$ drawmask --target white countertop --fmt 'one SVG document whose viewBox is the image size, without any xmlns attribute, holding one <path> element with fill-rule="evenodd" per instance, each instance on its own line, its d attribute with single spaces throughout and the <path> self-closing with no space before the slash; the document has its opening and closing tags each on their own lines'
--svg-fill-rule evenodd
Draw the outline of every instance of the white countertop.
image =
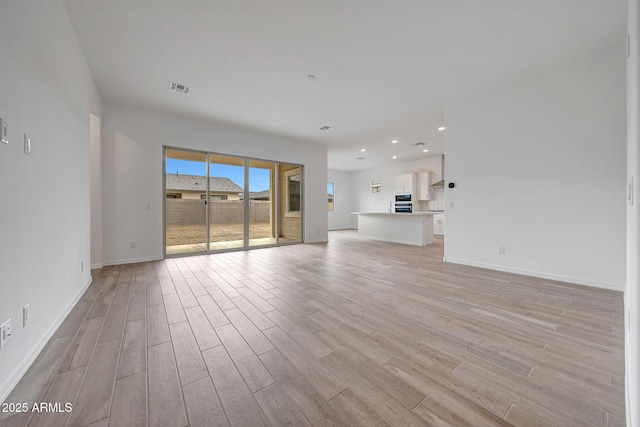
<svg viewBox="0 0 640 427">
<path fill-rule="evenodd" d="M 372 215 L 395 216 L 429 216 L 434 215 L 440 213 L 438 212 L 428 212 L 423 212 L 402 213 L 398 213 L 392 212 L 393 213 L 385 212 L 351 212 L 351 214 L 356 215 Z"/>
</svg>

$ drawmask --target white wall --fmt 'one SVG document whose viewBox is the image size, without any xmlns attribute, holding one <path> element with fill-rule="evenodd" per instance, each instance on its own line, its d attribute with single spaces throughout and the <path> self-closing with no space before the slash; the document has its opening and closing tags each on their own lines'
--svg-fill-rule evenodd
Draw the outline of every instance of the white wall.
<svg viewBox="0 0 640 427">
<path fill-rule="evenodd" d="M 441 157 L 437 156 L 415 161 L 398 163 L 390 163 L 388 166 L 353 172 L 352 175 L 352 190 L 353 198 L 352 211 L 365 212 L 388 212 L 389 208 L 395 202 L 394 180 L 394 176 L 413 172 L 418 173 L 426 171 L 430 171 L 434 173 L 432 180 L 437 182 L 441 176 Z M 372 180 L 381 182 L 381 191 L 378 193 L 371 193 L 370 189 Z M 357 218 L 353 218 L 352 226 L 356 228 L 357 222 Z M 423 211 L 427 209 L 426 202 L 422 208 Z"/>
<path fill-rule="evenodd" d="M 625 323 L 626 379 L 625 377 L 626 391 L 627 427 L 640 427 L 640 206 L 640 44 L 640 0 L 629 0 L 629 15 L 630 53 L 627 63 L 627 177 L 628 181 L 633 180 L 633 204 L 627 202 L 627 279 L 625 295 L 625 308 L 626 314 Z"/>
<path fill-rule="evenodd" d="M 0 402 L 4 400 L 90 281 L 90 193 L 89 122 L 90 112 L 99 109 L 100 101 L 62 1 L 46 0 L 16 1 L 3 1 L 0 16 L 0 116 L 8 121 L 10 144 L 0 144 L 0 323 L 12 318 L 13 335 L 7 345 L 0 350 Z M 33 150 L 30 155 L 23 154 L 23 133 L 30 135 Z M 22 306 L 30 304 L 30 322 L 25 328 L 22 324 Z"/>
<path fill-rule="evenodd" d="M 327 147 L 299 143 L 216 124 L 211 122 L 201 121 L 109 103 L 103 105 L 102 164 L 103 196 L 103 260 L 105 265 L 160 259 L 163 253 L 162 240 L 163 233 L 162 210 L 163 193 L 162 186 L 163 145 L 300 164 L 304 164 L 304 236 L 307 243 L 327 241 L 327 216 L 326 195 L 327 173 Z M 131 249 L 129 243 L 136 241 L 136 248 Z"/>
<path fill-rule="evenodd" d="M 621 290 L 625 281 L 625 67 L 624 52 L 621 46 L 614 52 L 595 59 L 549 70 L 519 81 L 506 84 L 474 99 L 465 99 L 446 110 L 446 181 L 456 183 L 455 189 L 446 189 L 447 209 L 447 242 L 444 255 L 448 261 Z M 498 245 L 506 246 L 506 254 L 498 255 Z"/>
<path fill-rule="evenodd" d="M 347 229 L 353 227 L 351 211 L 352 200 L 351 185 L 351 172 L 335 170 L 328 170 L 328 171 L 328 181 L 334 183 L 334 211 L 328 211 L 328 230 L 334 230 Z"/>
</svg>

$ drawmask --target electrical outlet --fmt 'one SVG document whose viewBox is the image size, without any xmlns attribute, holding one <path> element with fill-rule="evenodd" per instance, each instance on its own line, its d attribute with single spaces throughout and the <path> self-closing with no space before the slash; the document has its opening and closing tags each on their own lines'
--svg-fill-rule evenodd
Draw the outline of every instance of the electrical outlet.
<svg viewBox="0 0 640 427">
<path fill-rule="evenodd" d="M 81 272 L 84 271 L 84 263 L 82 260 L 80 264 L 81 270 Z"/>
<path fill-rule="evenodd" d="M 0 326 L 0 348 L 4 347 L 7 343 L 12 334 L 11 331 L 11 319 L 10 319 Z"/>
<path fill-rule="evenodd" d="M 30 154 L 31 150 L 31 141 L 27 134 L 24 134 L 24 153 L 28 155 Z"/>
<path fill-rule="evenodd" d="M 29 320 L 29 313 L 30 305 L 28 304 L 23 307 L 23 327 L 24 327 L 28 324 Z"/>
<path fill-rule="evenodd" d="M 504 246 L 498 246 L 498 254 L 505 254 L 506 252 L 506 247 Z"/>
<path fill-rule="evenodd" d="M 130 242 L 130 248 L 136 248 L 136 242 Z"/>
</svg>

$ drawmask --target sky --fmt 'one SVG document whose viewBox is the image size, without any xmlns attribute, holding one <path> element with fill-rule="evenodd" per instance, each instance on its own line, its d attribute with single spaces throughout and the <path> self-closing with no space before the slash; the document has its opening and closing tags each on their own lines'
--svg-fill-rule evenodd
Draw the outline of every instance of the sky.
<svg viewBox="0 0 640 427">
<path fill-rule="evenodd" d="M 206 163 L 194 161 L 166 158 L 166 174 L 173 174 L 178 173 L 184 175 L 206 176 Z M 215 177 L 227 177 L 240 187 L 244 188 L 244 172 L 242 166 L 236 166 L 213 163 L 211 165 L 210 176 Z M 254 168 L 249 168 L 249 191 L 254 192 L 264 191 L 270 188 L 270 172 L 268 169 Z"/>
</svg>

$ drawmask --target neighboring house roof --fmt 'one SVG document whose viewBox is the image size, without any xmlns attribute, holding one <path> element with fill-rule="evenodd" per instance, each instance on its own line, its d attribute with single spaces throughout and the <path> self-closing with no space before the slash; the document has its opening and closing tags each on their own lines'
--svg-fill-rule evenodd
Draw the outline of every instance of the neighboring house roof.
<svg viewBox="0 0 640 427">
<path fill-rule="evenodd" d="M 202 176 L 171 174 L 166 174 L 166 189 L 176 191 L 197 191 L 206 192 L 206 178 Z M 209 177 L 209 184 L 210 192 L 240 193 L 244 190 L 228 178 L 220 177 Z"/>
<path fill-rule="evenodd" d="M 271 190 L 263 190 L 265 191 L 257 192 L 249 192 L 250 200 L 270 200 L 271 192 Z M 240 200 L 243 200 L 243 195 L 241 192 L 240 196 Z"/>
<path fill-rule="evenodd" d="M 271 195 L 271 190 L 263 190 L 265 191 L 257 192 L 251 192 L 249 193 L 251 201 L 252 200 L 262 199 L 265 200 L 269 200 Z"/>
</svg>

